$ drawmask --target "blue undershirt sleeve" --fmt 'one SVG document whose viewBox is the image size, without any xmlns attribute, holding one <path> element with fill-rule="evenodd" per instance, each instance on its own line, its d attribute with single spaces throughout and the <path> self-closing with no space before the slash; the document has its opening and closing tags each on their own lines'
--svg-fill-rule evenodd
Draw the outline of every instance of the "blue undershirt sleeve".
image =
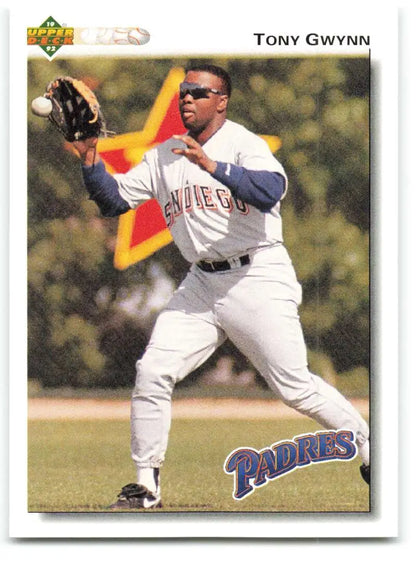
<svg viewBox="0 0 416 568">
<path fill-rule="evenodd" d="M 95 201 L 103 215 L 107 217 L 114 217 L 127 212 L 130 208 L 129 204 L 122 198 L 119 192 L 117 181 L 106 171 L 104 163 L 101 161 L 93 166 L 82 166 L 82 172 L 84 183 L 91 199 Z"/>
<path fill-rule="evenodd" d="M 286 182 L 283 176 L 277 172 L 251 170 L 229 163 L 217 162 L 217 166 L 216 171 L 211 175 L 216 179 L 228 187 L 236 198 L 254 206 L 263 212 L 267 212 L 271 210 L 281 198 L 285 191 L 285 186 Z"/>
</svg>

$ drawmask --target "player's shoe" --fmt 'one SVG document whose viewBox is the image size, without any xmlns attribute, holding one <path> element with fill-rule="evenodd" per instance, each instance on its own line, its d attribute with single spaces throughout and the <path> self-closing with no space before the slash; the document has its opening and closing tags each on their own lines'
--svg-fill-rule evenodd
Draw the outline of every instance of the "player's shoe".
<svg viewBox="0 0 416 568">
<path fill-rule="evenodd" d="M 360 467 L 360 472 L 362 477 L 367 484 L 370 484 L 370 465 L 368 465 L 362 464 Z"/>
<path fill-rule="evenodd" d="M 154 493 L 148 490 L 145 486 L 134 483 L 132 483 L 123 487 L 120 493 L 119 493 L 117 501 L 110 506 L 108 510 L 120 510 L 143 509 L 155 509 L 163 507 L 162 506 L 160 490 Z"/>
</svg>

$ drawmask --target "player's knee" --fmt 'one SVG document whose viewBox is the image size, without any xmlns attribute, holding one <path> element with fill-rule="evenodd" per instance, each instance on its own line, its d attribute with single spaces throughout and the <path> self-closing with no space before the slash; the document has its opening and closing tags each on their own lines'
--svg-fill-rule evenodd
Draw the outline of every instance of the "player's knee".
<svg viewBox="0 0 416 568">
<path fill-rule="evenodd" d="M 301 412 L 308 407 L 310 397 L 314 396 L 317 390 L 317 386 L 312 376 L 308 370 L 307 366 L 293 369 L 282 369 L 273 376 L 273 381 L 270 383 L 272 388 L 283 402 L 290 407 Z"/>
<path fill-rule="evenodd" d="M 145 396 L 154 395 L 160 395 L 165 394 L 170 396 L 173 390 L 175 383 L 175 379 L 173 375 L 166 366 L 151 358 L 145 356 L 136 362 L 136 379 L 134 391 L 134 395 L 141 395 Z"/>
<path fill-rule="evenodd" d="M 297 386 L 294 385 L 290 388 L 286 388 L 279 394 L 284 403 L 292 408 L 301 412 L 307 407 L 310 396 L 313 395 L 314 391 L 310 386 L 301 385 Z"/>
</svg>

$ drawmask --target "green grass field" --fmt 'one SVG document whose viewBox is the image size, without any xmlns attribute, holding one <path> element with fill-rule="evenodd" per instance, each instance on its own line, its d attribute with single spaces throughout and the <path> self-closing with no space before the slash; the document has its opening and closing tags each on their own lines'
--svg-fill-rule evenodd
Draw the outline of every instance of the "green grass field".
<svg viewBox="0 0 416 568">
<path fill-rule="evenodd" d="M 235 501 L 232 497 L 234 477 L 223 472 L 223 464 L 229 453 L 240 446 L 249 446 L 259 449 L 304 433 L 317 431 L 321 429 L 314 421 L 302 419 L 295 420 L 205 420 L 177 419 L 173 422 L 166 461 L 161 471 L 163 507 L 162 512 L 144 512 L 144 514 L 160 514 L 170 512 L 369 512 L 369 489 L 359 475 L 360 457 L 344 462 L 336 461 L 316 464 L 300 468 L 257 489 L 242 501 Z M 29 420 L 28 475 L 28 512 L 105 512 L 123 485 L 136 481 L 134 468 L 129 451 L 129 422 L 113 420 L 65 421 Z"/>
</svg>

